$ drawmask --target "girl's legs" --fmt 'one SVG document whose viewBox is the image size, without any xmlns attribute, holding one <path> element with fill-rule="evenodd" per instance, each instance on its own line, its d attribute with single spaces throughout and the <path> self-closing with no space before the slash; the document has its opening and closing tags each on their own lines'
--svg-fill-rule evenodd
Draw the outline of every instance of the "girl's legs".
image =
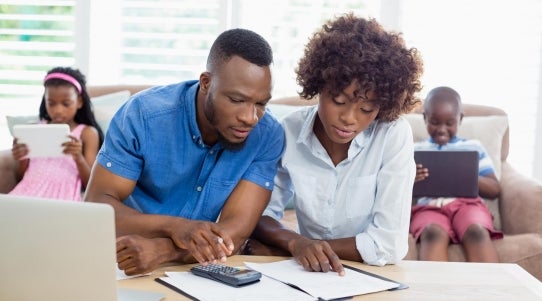
<svg viewBox="0 0 542 301">
<path fill-rule="evenodd" d="M 434 224 L 430 224 L 426 227 L 425 227 L 420 236 L 420 243 L 419 258 L 420 260 L 435 261 L 448 261 L 448 247 L 450 240 L 448 233 L 441 226 Z"/>
<path fill-rule="evenodd" d="M 463 236 L 462 240 L 462 244 L 464 248 L 466 253 L 467 261 L 472 262 L 500 262 L 495 248 L 492 241 L 489 233 L 486 228 L 479 224 L 471 224 L 467 229 Z"/>
</svg>

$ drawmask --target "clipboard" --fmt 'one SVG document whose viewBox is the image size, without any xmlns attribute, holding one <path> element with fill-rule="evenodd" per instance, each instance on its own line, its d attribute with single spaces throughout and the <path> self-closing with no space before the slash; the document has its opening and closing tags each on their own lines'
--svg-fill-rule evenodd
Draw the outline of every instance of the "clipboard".
<svg viewBox="0 0 542 301">
<path fill-rule="evenodd" d="M 70 131 L 68 124 L 21 124 L 13 126 L 13 136 L 18 139 L 18 143 L 23 143 L 27 145 L 29 152 L 26 158 L 39 157 L 60 157 L 64 156 L 62 144 L 70 141 L 69 135 Z"/>
<path fill-rule="evenodd" d="M 347 268 L 354 271 L 367 275 L 372 277 L 391 282 L 398 284 L 399 286 L 395 288 L 390 289 L 387 291 L 392 291 L 406 289 L 410 287 L 407 284 L 395 281 L 391 279 L 375 274 L 366 271 L 347 265 L 343 264 L 343 267 Z"/>
<path fill-rule="evenodd" d="M 167 282 L 159 278 L 155 278 L 154 280 L 159 283 L 179 293 L 189 299 L 195 301 L 199 301 L 201 300 L 187 293 L 178 287 Z"/>
</svg>

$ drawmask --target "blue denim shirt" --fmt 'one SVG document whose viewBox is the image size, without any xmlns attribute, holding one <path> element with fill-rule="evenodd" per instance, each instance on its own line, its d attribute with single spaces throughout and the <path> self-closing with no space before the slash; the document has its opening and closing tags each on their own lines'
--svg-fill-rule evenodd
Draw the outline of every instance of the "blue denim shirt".
<svg viewBox="0 0 542 301">
<path fill-rule="evenodd" d="M 250 133 L 243 148 L 235 151 L 225 149 L 219 144 L 209 146 L 204 144 L 196 120 L 196 95 L 199 85 L 199 81 L 189 81 L 181 83 L 152 88 L 134 95 L 114 115 L 107 133 L 106 138 L 97 158 L 97 162 L 112 173 L 137 182 L 134 190 L 125 204 L 143 213 L 168 215 L 201 220 L 215 221 L 229 195 L 241 179 L 253 182 L 269 190 L 273 190 L 273 179 L 276 173 L 278 161 L 284 149 L 284 131 L 273 115 L 266 113 Z"/>
</svg>

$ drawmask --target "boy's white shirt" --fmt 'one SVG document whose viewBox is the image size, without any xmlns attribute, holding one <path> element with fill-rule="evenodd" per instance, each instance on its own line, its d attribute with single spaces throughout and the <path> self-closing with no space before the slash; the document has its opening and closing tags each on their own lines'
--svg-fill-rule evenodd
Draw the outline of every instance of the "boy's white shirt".
<svg viewBox="0 0 542 301">
<path fill-rule="evenodd" d="M 332 239 L 348 237 L 355 237 L 357 249 L 365 262 L 376 266 L 398 262 L 406 255 L 408 248 L 408 234 L 410 219 L 411 197 L 415 174 L 415 165 L 413 157 L 413 146 L 411 129 L 407 121 L 401 118 L 393 122 L 374 122 L 363 132 L 357 135 L 350 145 L 347 159 L 335 166 L 313 132 L 313 126 L 318 106 L 311 106 L 292 113 L 283 120 L 286 137 L 286 149 L 281 161 L 270 203 L 264 213 L 278 220 L 282 218 L 285 206 L 293 199 L 296 211 L 300 234 L 315 239 Z"/>
</svg>

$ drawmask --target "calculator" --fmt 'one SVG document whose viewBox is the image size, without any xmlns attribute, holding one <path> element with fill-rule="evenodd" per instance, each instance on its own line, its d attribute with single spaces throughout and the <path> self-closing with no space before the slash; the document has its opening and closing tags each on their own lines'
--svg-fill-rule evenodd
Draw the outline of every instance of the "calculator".
<svg viewBox="0 0 542 301">
<path fill-rule="evenodd" d="M 257 271 L 249 269 L 242 269 L 228 266 L 220 264 L 209 264 L 205 265 L 199 265 L 192 267 L 190 271 L 194 274 L 203 277 L 207 278 L 232 286 L 239 287 L 255 283 L 259 281 L 261 277 L 261 273 Z"/>
</svg>

